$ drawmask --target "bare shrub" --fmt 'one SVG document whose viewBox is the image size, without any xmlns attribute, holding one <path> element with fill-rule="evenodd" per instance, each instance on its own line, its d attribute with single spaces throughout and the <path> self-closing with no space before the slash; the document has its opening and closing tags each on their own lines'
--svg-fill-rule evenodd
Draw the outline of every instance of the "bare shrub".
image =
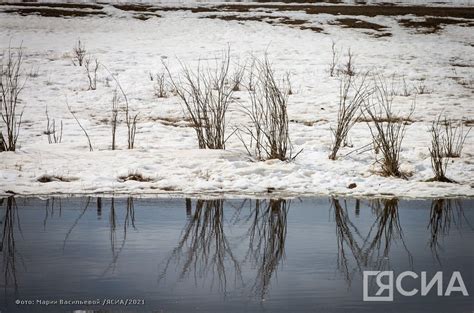
<svg viewBox="0 0 474 313">
<path fill-rule="evenodd" d="M 22 66 L 23 62 L 23 52 L 21 47 L 15 51 L 10 47 L 3 54 L 0 72 L 0 81 L 1 103 L 0 116 L 3 122 L 2 128 L 0 130 L 0 151 L 15 151 L 21 127 L 23 111 L 18 112 L 19 96 L 24 87 L 26 80 L 23 76 Z"/>
<path fill-rule="evenodd" d="M 82 125 L 78 119 L 77 118 L 75 114 L 69 104 L 66 98 L 66 104 L 68 108 L 69 111 L 81 129 L 86 137 L 88 141 L 88 144 L 90 151 L 93 151 L 93 146 L 92 146 L 90 138 L 86 130 Z"/>
<path fill-rule="evenodd" d="M 159 98 L 163 98 L 167 97 L 167 89 L 166 76 L 165 72 L 160 72 L 155 75 L 155 80 L 154 78 L 155 84 L 154 86 L 155 96 Z"/>
<path fill-rule="evenodd" d="M 432 169 L 435 175 L 431 180 L 434 181 L 449 182 L 453 182 L 452 180 L 447 178 L 445 175 L 449 159 L 446 155 L 447 143 L 447 139 L 443 131 L 443 127 L 441 117 L 437 117 L 439 118 L 433 122 L 430 129 L 431 135 L 431 146 L 429 149 L 431 160 Z"/>
<path fill-rule="evenodd" d="M 244 107 L 243 110 L 250 119 L 251 125 L 239 129 L 238 135 L 249 155 L 253 156 L 260 160 L 274 159 L 285 160 L 293 160 L 301 151 L 294 156 L 292 152 L 292 146 L 289 134 L 289 122 L 287 109 L 289 88 L 283 79 L 283 84 L 277 83 L 273 69 L 267 57 L 262 60 L 256 60 L 255 67 L 257 72 L 256 77 L 256 82 L 254 90 L 249 90 L 249 94 L 251 101 L 251 108 Z M 250 137 L 249 143 L 243 138 L 242 133 Z"/>
<path fill-rule="evenodd" d="M 427 94 L 431 92 L 426 85 L 425 81 L 424 79 L 420 79 L 415 87 L 414 87 L 417 94 Z"/>
<path fill-rule="evenodd" d="M 116 89 L 115 89 L 114 94 L 112 99 L 111 116 L 111 130 L 112 140 L 111 149 L 114 150 L 116 149 L 116 133 L 118 121 L 119 100 L 119 96 Z"/>
<path fill-rule="evenodd" d="M 402 79 L 402 91 L 401 95 L 407 97 L 411 96 L 412 92 L 412 88 L 410 88 L 406 81 L 405 76 L 403 76 Z"/>
<path fill-rule="evenodd" d="M 47 123 L 46 130 L 44 133 L 48 136 L 48 140 L 49 144 L 56 143 L 61 143 L 62 139 L 63 129 L 63 123 L 61 119 L 60 125 L 60 129 L 56 131 L 56 123 L 55 119 L 50 119 L 47 106 L 46 107 L 46 112 L 45 110 Z"/>
<path fill-rule="evenodd" d="M 247 82 L 246 87 L 248 91 L 253 91 L 255 90 L 256 78 L 255 70 L 256 64 L 255 57 L 252 57 L 250 65 L 248 68 Z"/>
<path fill-rule="evenodd" d="M 336 43 L 333 39 L 331 45 L 331 60 L 329 66 L 329 73 L 331 77 L 334 77 L 336 73 L 336 67 L 339 61 L 340 54 L 338 50 L 336 48 Z"/>
<path fill-rule="evenodd" d="M 27 75 L 31 78 L 35 78 L 39 77 L 39 67 L 34 67 L 32 68 L 31 68 Z"/>
<path fill-rule="evenodd" d="M 462 150 L 466 139 L 468 135 L 472 128 L 468 128 L 467 131 L 464 128 L 463 122 L 461 121 L 456 122 L 455 120 L 449 119 L 446 116 L 442 122 L 443 126 L 443 130 L 446 142 L 446 150 L 445 148 L 446 157 L 457 158 L 461 156 Z"/>
<path fill-rule="evenodd" d="M 187 66 L 182 64 L 183 74 L 179 82 L 174 80 L 171 76 L 169 69 L 166 67 L 171 79 L 172 84 L 178 95 L 184 104 L 187 112 L 192 120 L 194 129 L 197 135 L 198 143 L 200 149 L 225 149 L 225 144 L 227 139 L 225 135 L 226 121 L 226 113 L 233 99 L 232 97 L 234 90 L 228 83 L 230 62 L 230 51 L 228 49 L 221 59 L 217 60 L 214 68 L 209 67 L 204 70 L 199 65 L 196 71 L 190 70 Z"/>
<path fill-rule="evenodd" d="M 331 129 L 333 136 L 333 140 L 329 157 L 330 160 L 335 160 L 337 156 L 337 153 L 341 147 L 346 145 L 347 136 L 350 130 L 355 123 L 360 113 L 360 110 L 364 102 L 370 93 L 368 84 L 366 82 L 366 74 L 361 78 L 359 82 L 355 82 L 354 76 L 348 75 L 343 75 L 340 79 L 338 112 L 336 124 L 336 127 Z"/>
<path fill-rule="evenodd" d="M 97 72 L 100 64 L 96 58 L 95 58 L 93 62 L 89 56 L 85 61 L 85 66 L 88 79 L 89 83 L 89 85 L 88 89 L 91 90 L 96 90 L 97 86 Z"/>
<path fill-rule="evenodd" d="M 400 170 L 400 152 L 402 148 L 402 144 L 406 131 L 407 123 L 404 121 L 409 120 L 414 111 L 414 105 L 406 117 L 401 118 L 394 113 L 392 107 L 393 98 L 387 88 L 385 81 L 381 77 L 376 77 L 374 91 L 371 97 L 369 97 L 364 108 L 363 113 L 367 118 L 366 118 L 374 144 L 375 150 L 382 152 L 382 158 L 375 161 L 381 165 L 382 174 L 386 176 L 406 177 Z"/>
<path fill-rule="evenodd" d="M 82 66 L 84 62 L 84 59 L 86 55 L 86 51 L 85 46 L 81 41 L 79 38 L 76 44 L 73 48 L 73 63 L 76 67 L 76 65 Z"/>
<path fill-rule="evenodd" d="M 342 64 L 338 70 L 338 74 L 352 76 L 356 75 L 355 64 L 355 56 L 349 47 L 346 57 L 347 57 L 345 62 Z"/>
<path fill-rule="evenodd" d="M 128 133 L 127 140 L 128 145 L 128 149 L 133 149 L 135 144 L 135 140 L 137 127 L 136 122 L 137 124 L 138 113 L 134 114 L 130 111 L 130 107 L 127 95 L 126 94 L 119 81 L 105 65 L 101 64 L 101 65 L 110 75 L 115 82 L 117 86 L 120 91 L 125 102 L 125 109 L 124 107 L 125 115 L 125 122 L 127 126 Z M 114 132 L 115 134 L 115 129 Z"/>
<path fill-rule="evenodd" d="M 293 95 L 293 91 L 291 83 L 291 74 L 288 70 L 288 72 L 286 72 L 285 76 L 284 80 L 285 78 L 285 83 L 288 89 L 288 95 Z"/>
<path fill-rule="evenodd" d="M 232 90 L 235 91 L 239 91 L 241 90 L 242 82 L 244 77 L 245 71 L 245 66 L 241 66 L 238 64 L 237 63 L 236 67 L 232 73 L 231 76 Z"/>
</svg>

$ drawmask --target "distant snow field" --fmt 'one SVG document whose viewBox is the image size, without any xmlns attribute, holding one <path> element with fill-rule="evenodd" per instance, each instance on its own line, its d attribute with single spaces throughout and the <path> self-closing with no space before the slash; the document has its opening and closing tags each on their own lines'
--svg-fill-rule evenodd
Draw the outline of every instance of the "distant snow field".
<svg viewBox="0 0 474 313">
<path fill-rule="evenodd" d="M 255 196 L 350 195 L 354 196 L 445 197 L 474 196 L 474 130 L 467 136 L 461 157 L 449 159 L 446 176 L 458 183 L 426 182 L 433 177 L 429 149 L 431 138 L 429 128 L 440 113 L 463 124 L 465 133 L 474 124 L 473 85 L 474 47 L 473 19 L 467 25 L 448 22 L 431 31 L 411 27 L 401 19 L 424 20 L 418 16 L 356 16 L 358 20 L 381 25 L 383 29 L 345 27 L 337 20 L 354 16 L 306 13 L 302 11 L 285 11 L 251 10 L 238 14 L 246 18 L 221 18 L 235 13 L 225 11 L 220 18 L 209 18 L 210 13 L 185 10 L 157 11 L 155 16 L 143 16 L 111 6 L 105 6 L 106 15 L 66 18 L 0 12 L 0 51 L 23 46 L 26 83 L 20 95 L 20 106 L 24 111 L 17 151 L 0 153 L 0 194 L 44 195 L 49 194 L 93 194 L 97 193 L 150 195 Z M 294 161 L 258 161 L 249 156 L 238 137 L 231 134 L 224 150 L 200 149 L 181 99 L 171 92 L 163 99 L 155 95 L 156 79 L 150 80 L 150 74 L 164 73 L 163 63 L 167 65 L 174 79 L 180 76 L 183 63 L 191 69 L 211 64 L 230 46 L 232 66 L 247 64 L 252 55 L 261 58 L 266 52 L 279 78 L 289 73 L 292 90 L 288 104 L 290 135 L 295 151 L 303 150 Z M 393 110 L 402 116 L 416 104 L 401 150 L 401 168 L 408 175 L 406 179 L 381 176 L 375 153 L 369 148 L 372 140 L 367 122 L 359 120 L 349 132 L 348 145 L 341 148 L 335 161 L 328 159 L 332 140 L 331 129 L 335 127 L 339 100 L 339 79 L 328 74 L 333 40 L 340 55 L 339 64 L 344 62 L 348 49 L 355 55 L 355 71 L 376 73 L 393 83 L 394 97 Z M 93 61 L 96 57 L 117 78 L 127 95 L 131 112 L 138 113 L 135 149 L 127 150 L 127 128 L 120 110 L 117 132 L 117 150 L 111 151 L 111 109 L 116 83 L 104 66 L 97 69 L 97 90 L 90 90 L 85 68 L 72 64 L 72 51 L 79 38 Z M 249 122 L 242 109 L 249 103 L 248 91 L 236 91 L 227 116 L 226 135 Z M 48 143 L 46 109 L 57 130 L 62 120 L 63 130 L 61 143 Z M 94 151 L 89 151 L 87 139 L 69 111 L 67 102 L 90 137 Z M 141 174 L 147 181 L 120 179 L 131 174 Z M 270 23 L 284 16 L 290 23 Z M 253 15 L 266 21 L 252 20 Z"/>
</svg>

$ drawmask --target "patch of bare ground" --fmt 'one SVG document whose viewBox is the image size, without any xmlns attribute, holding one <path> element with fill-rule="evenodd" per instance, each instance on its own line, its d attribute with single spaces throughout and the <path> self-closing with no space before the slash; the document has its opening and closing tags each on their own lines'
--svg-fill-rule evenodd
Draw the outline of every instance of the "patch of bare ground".
<svg viewBox="0 0 474 313">
<path fill-rule="evenodd" d="M 294 25 L 296 26 L 308 23 L 308 21 L 303 19 L 293 19 L 288 17 L 280 16 L 261 15 L 251 16 L 246 16 L 234 14 L 232 15 L 226 15 L 214 14 L 212 15 L 207 15 L 200 17 L 203 18 L 218 19 L 228 21 L 240 21 L 238 22 L 249 21 L 264 22 L 273 25 L 290 25 L 290 26 Z"/>
<path fill-rule="evenodd" d="M 382 25 L 362 20 L 354 18 L 340 18 L 328 23 L 331 25 L 339 25 L 345 28 L 352 28 L 369 29 L 377 31 L 381 31 L 387 28 L 387 27 Z"/>
<path fill-rule="evenodd" d="M 151 18 L 156 17 L 161 17 L 160 15 L 151 13 L 144 13 L 140 14 L 134 14 L 132 17 L 139 20 L 145 21 Z"/>
<path fill-rule="evenodd" d="M 77 178 L 60 176 L 56 175 L 51 175 L 45 174 L 37 178 L 37 181 L 42 183 L 55 182 L 69 182 L 77 180 Z"/>
<path fill-rule="evenodd" d="M 160 8 L 149 5 L 143 4 L 114 4 L 113 7 L 120 10 L 125 11 L 145 12 L 155 12 L 159 10 L 159 9 Z"/>
<path fill-rule="evenodd" d="M 176 10 L 188 9 L 194 12 L 217 12 L 221 11 L 248 12 L 257 9 L 272 9 L 276 11 L 304 11 L 308 14 L 322 14 L 375 17 L 376 16 L 397 16 L 406 15 L 444 17 L 450 17 L 474 19 L 474 7 L 439 7 L 417 6 L 399 6 L 395 5 L 391 6 L 383 5 L 325 5 L 296 4 L 279 4 L 257 3 L 255 4 L 223 4 L 212 6 L 193 8 L 177 7 Z M 168 11 L 174 8 L 168 7 Z"/>
<path fill-rule="evenodd" d="M 395 117 L 393 117 L 389 119 L 385 117 L 381 118 L 377 118 L 375 121 L 383 123 L 391 122 L 394 123 L 403 123 L 406 125 L 410 125 L 416 121 L 411 118 L 393 116 Z M 368 117 L 360 117 L 356 119 L 356 122 L 361 123 L 361 122 L 365 123 L 369 122 L 373 122 L 374 120 Z"/>
<path fill-rule="evenodd" d="M 468 127 L 474 127 L 474 119 L 466 119 L 468 120 L 464 120 L 464 125 Z"/>
<path fill-rule="evenodd" d="M 189 118 L 185 118 L 165 117 L 151 117 L 150 119 L 151 121 L 158 122 L 162 124 L 167 126 L 180 127 L 192 127 L 193 125 L 192 120 Z"/>
<path fill-rule="evenodd" d="M 431 17 L 427 17 L 423 20 L 401 19 L 397 20 L 399 24 L 407 28 L 416 29 L 418 33 L 429 34 L 436 33 L 443 29 L 447 25 L 456 25 L 466 27 L 470 27 L 474 26 L 474 22 L 466 20 L 455 19 L 451 18 Z"/>
<path fill-rule="evenodd" d="M 392 34 L 386 31 L 387 27 L 386 26 L 370 22 L 355 18 L 340 18 L 333 21 L 329 22 L 330 25 L 336 25 L 340 26 L 344 28 L 359 29 L 365 29 L 375 31 L 366 34 L 372 35 L 378 38 L 381 37 L 388 37 Z"/>
<path fill-rule="evenodd" d="M 9 13 L 15 13 L 19 14 L 23 16 L 34 15 L 38 15 L 46 17 L 81 17 L 93 15 L 102 16 L 107 14 L 103 11 L 89 10 L 79 10 L 73 9 L 75 10 L 57 8 L 37 7 L 18 7 L 16 8 L 0 9 L 0 12 Z"/>
<path fill-rule="evenodd" d="M 301 26 L 300 29 L 303 30 L 309 30 L 320 33 L 324 31 L 325 30 L 321 27 L 315 26 Z"/>
<path fill-rule="evenodd" d="M 38 2 L 1 2 L 0 6 L 6 6 L 29 7 L 42 7 L 57 8 L 80 9 L 95 9 L 99 10 L 104 9 L 102 5 L 93 4 L 77 3 L 58 3 Z"/>
<path fill-rule="evenodd" d="M 322 123 L 329 122 L 325 119 L 311 120 L 301 120 L 291 119 L 290 121 L 291 123 L 302 124 L 306 126 L 312 126 L 318 123 Z"/>
<path fill-rule="evenodd" d="M 474 89 L 474 79 L 472 79 L 456 76 L 451 76 L 447 78 L 450 78 L 454 80 L 454 81 L 463 87 L 471 90 Z"/>
<path fill-rule="evenodd" d="M 118 179 L 121 182 L 132 181 L 145 182 L 149 182 L 153 181 L 153 179 L 148 177 L 146 177 L 140 173 L 130 173 L 130 174 L 122 176 L 119 176 Z"/>
</svg>

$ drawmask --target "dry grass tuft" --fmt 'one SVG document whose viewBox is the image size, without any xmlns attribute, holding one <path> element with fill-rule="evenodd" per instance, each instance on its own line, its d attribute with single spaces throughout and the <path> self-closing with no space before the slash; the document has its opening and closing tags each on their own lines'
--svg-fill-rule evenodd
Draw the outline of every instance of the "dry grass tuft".
<svg viewBox="0 0 474 313">
<path fill-rule="evenodd" d="M 145 176 L 140 173 L 136 172 L 132 172 L 134 173 L 130 173 L 127 175 L 119 176 L 118 179 L 121 182 L 132 181 L 145 182 L 149 182 L 153 181 L 153 179 Z"/>
</svg>

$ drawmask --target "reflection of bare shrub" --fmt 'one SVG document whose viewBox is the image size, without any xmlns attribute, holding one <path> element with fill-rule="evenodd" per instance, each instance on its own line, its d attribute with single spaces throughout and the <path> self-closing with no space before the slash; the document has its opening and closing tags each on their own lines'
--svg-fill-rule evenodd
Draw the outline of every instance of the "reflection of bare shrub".
<svg viewBox="0 0 474 313">
<path fill-rule="evenodd" d="M 84 59 L 86 55 L 86 51 L 85 46 L 83 43 L 82 44 L 80 38 L 73 49 L 73 64 L 76 65 L 82 66 L 83 64 Z"/>
<path fill-rule="evenodd" d="M 252 262 L 257 266 L 257 275 L 253 289 L 258 293 L 261 299 L 264 299 L 270 284 L 272 276 L 276 272 L 281 261 L 285 254 L 285 245 L 287 230 L 287 215 L 289 208 L 289 201 L 282 199 L 273 199 L 266 201 L 256 200 L 251 219 L 251 224 L 248 232 L 249 238 L 249 247 L 247 255 L 252 258 Z"/>
<path fill-rule="evenodd" d="M 338 113 L 337 118 L 336 127 L 331 129 L 333 136 L 333 140 L 329 157 L 330 160 L 335 160 L 338 152 L 341 146 L 345 145 L 349 131 L 357 120 L 361 107 L 369 93 L 368 87 L 366 83 L 366 76 L 362 77 L 359 82 L 355 82 L 355 77 L 348 75 L 343 75 L 340 79 Z"/>
<path fill-rule="evenodd" d="M 18 288 L 18 284 L 16 275 L 17 255 L 17 250 L 15 246 L 15 223 L 17 223 L 20 231 L 21 231 L 17 205 L 14 197 L 8 197 L 6 200 L 5 215 L 3 219 L 3 228 L 2 237 L 0 243 L 0 250 L 2 253 L 3 259 L 2 263 L 3 267 L 4 281 L 2 281 L 6 289 L 11 282 L 13 285 L 16 293 Z"/>
<path fill-rule="evenodd" d="M 250 119 L 251 125 L 244 127 L 238 131 L 248 136 L 251 139 L 247 142 L 240 133 L 239 137 L 243 144 L 249 155 L 253 156 L 260 160 L 274 159 L 285 160 L 293 160 L 299 153 L 293 155 L 292 150 L 292 146 L 289 133 L 289 122 L 287 109 L 289 90 L 288 86 L 277 83 L 274 71 L 267 57 L 263 60 L 256 60 L 255 67 L 257 72 L 256 83 L 253 90 L 249 90 L 251 104 L 250 108 L 244 107 L 244 111 Z"/>
<path fill-rule="evenodd" d="M 460 227 L 463 220 L 472 228 L 467 219 L 464 215 L 462 206 L 460 201 L 451 199 L 436 199 L 432 201 L 430 214 L 430 218 L 428 227 L 431 234 L 429 242 L 430 247 L 436 259 L 440 262 L 438 251 L 440 247 L 440 238 L 449 234 L 450 229 L 452 224 L 456 225 L 456 227 Z"/>
<path fill-rule="evenodd" d="M 20 132 L 23 112 L 18 112 L 19 95 L 25 85 L 26 79 L 22 79 L 23 72 L 22 74 L 23 54 L 21 46 L 15 53 L 11 48 L 4 52 L 0 69 L 0 90 L 1 94 L 0 103 L 0 116 L 3 123 L 2 127 L 0 129 L 0 151 L 16 151 L 17 142 Z M 5 128 L 5 135 L 3 132 Z"/>
<path fill-rule="evenodd" d="M 128 229 L 131 225 L 133 229 L 136 229 L 135 222 L 134 206 L 134 202 L 133 197 L 127 197 L 126 211 L 123 224 L 123 237 L 120 245 L 117 249 L 117 217 L 115 205 L 115 199 L 111 197 L 111 203 L 109 221 L 109 228 L 110 236 L 109 234 L 112 256 L 112 260 L 106 268 L 102 275 L 102 276 L 106 274 L 110 270 L 114 271 L 120 255 L 126 243 Z"/>
<path fill-rule="evenodd" d="M 183 64 L 183 81 L 178 82 L 171 79 L 174 88 L 184 104 L 188 114 L 193 122 L 193 127 L 197 136 L 199 148 L 204 149 L 225 149 L 225 143 L 227 139 L 225 135 L 226 123 L 226 114 L 230 104 L 233 100 L 232 95 L 234 91 L 234 86 L 229 86 L 230 51 L 226 51 L 221 60 L 216 60 L 216 67 L 204 70 L 199 65 L 195 73 Z"/>
<path fill-rule="evenodd" d="M 410 264 L 412 263 L 412 256 L 405 244 L 403 233 L 400 223 L 398 212 L 398 199 L 384 199 L 372 201 L 372 210 L 376 217 L 375 221 L 371 227 L 369 232 L 364 236 L 356 226 L 351 221 L 344 201 L 344 207 L 337 199 L 333 198 L 332 203 L 336 225 L 336 231 L 338 243 L 338 266 L 341 271 L 348 282 L 352 280 L 353 273 L 360 272 L 365 268 L 376 269 L 380 270 L 385 266 L 389 256 L 391 245 L 398 239 L 401 241 L 407 253 Z M 346 248 L 351 252 L 355 262 L 355 268 L 351 270 Z M 359 203 L 356 201 L 356 211 Z"/>
<path fill-rule="evenodd" d="M 395 115 L 392 108 L 393 97 L 388 90 L 384 81 L 380 78 L 376 78 L 376 84 L 374 92 L 367 102 L 363 111 L 366 116 L 374 144 L 375 150 L 382 152 L 382 158 L 376 160 L 381 166 L 382 174 L 386 176 L 405 177 L 400 170 L 400 153 L 402 148 L 402 144 L 406 131 L 407 124 L 403 121 L 409 120 L 414 110 L 414 106 L 406 117 L 401 118 Z"/>
<path fill-rule="evenodd" d="M 240 266 L 233 254 L 231 248 L 224 231 L 224 200 L 197 200 L 194 212 L 190 216 L 176 248 L 172 251 L 171 255 L 166 262 L 160 279 L 164 278 L 170 265 L 182 267 L 180 271 L 182 278 L 194 271 L 194 277 L 212 277 L 214 284 L 214 279 L 217 279 L 219 288 L 225 292 L 229 273 L 229 266 L 232 268 L 236 280 L 240 275 Z"/>
</svg>

